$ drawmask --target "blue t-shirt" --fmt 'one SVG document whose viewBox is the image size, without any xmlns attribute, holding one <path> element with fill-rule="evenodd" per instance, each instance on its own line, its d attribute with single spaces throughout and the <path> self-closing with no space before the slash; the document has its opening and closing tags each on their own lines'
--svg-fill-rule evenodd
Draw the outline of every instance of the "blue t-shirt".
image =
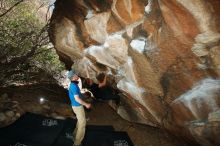
<svg viewBox="0 0 220 146">
<path fill-rule="evenodd" d="M 81 104 L 76 101 L 74 97 L 74 95 L 78 95 L 81 99 L 82 97 L 82 95 L 78 86 L 78 85 L 72 82 L 70 83 L 69 92 L 69 96 L 71 103 L 72 106 L 81 106 Z"/>
</svg>

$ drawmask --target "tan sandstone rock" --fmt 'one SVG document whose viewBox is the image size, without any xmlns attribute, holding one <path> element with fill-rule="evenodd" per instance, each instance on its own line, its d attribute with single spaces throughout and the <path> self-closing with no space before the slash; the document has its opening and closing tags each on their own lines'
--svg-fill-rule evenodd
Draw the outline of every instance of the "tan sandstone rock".
<svg viewBox="0 0 220 146">
<path fill-rule="evenodd" d="M 97 0 L 86 1 L 68 0 L 57 0 L 55 6 L 50 27 L 50 37 L 62 61 L 68 66 L 74 63 L 72 68 L 78 71 L 82 77 L 90 77 L 94 82 L 97 74 L 101 72 L 105 72 L 109 76 L 114 79 L 116 87 L 125 95 L 122 99 L 122 104 L 115 109 L 119 115 L 128 120 L 154 126 L 166 128 L 175 134 L 183 137 L 187 140 L 201 140 L 210 145 L 215 145 L 218 143 L 217 132 L 209 129 L 209 125 L 214 122 L 202 122 L 202 126 L 195 126 L 195 121 L 208 120 L 212 113 L 220 109 L 220 99 L 219 95 L 220 59 L 219 47 L 220 17 L 219 13 L 220 7 L 220 1 L 214 0 L 172 0 L 168 1 L 164 0 L 104 0 L 101 2 Z M 208 137 L 204 137 L 203 132 L 208 128 Z M 219 121 L 215 121 L 215 127 L 219 130 Z M 213 144 L 207 139 L 212 136 Z"/>
</svg>

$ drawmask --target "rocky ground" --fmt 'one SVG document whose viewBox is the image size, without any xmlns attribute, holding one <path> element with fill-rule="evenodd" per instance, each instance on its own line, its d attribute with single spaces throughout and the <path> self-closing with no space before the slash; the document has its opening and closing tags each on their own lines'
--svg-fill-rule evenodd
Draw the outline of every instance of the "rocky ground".
<svg viewBox="0 0 220 146">
<path fill-rule="evenodd" d="M 19 87 L 13 87 L 5 89 L 0 89 L 0 127 L 5 126 L 11 124 L 23 114 L 26 112 L 31 112 L 40 114 L 51 117 L 57 118 L 74 117 L 71 109 L 68 103 L 68 98 L 66 94 L 66 91 L 58 87 L 50 85 L 36 85 L 32 86 Z M 116 114 L 114 110 L 109 106 L 107 102 L 96 102 L 90 111 L 87 111 L 88 124 L 99 125 L 112 125 L 116 131 L 126 131 L 135 145 L 136 146 L 188 146 L 187 143 L 160 129 L 144 125 L 137 124 L 126 121 Z"/>
<path fill-rule="evenodd" d="M 178 139 L 170 134 L 161 130 L 160 129 L 144 125 L 132 123 L 129 122 L 124 120 L 118 115 L 115 112 L 107 103 L 99 102 L 100 103 L 96 103 L 91 111 L 86 114 L 89 118 L 88 124 L 103 125 L 111 125 L 114 127 L 116 131 L 126 131 L 130 137 L 133 142 L 135 146 L 188 146 L 186 143 L 179 139 Z"/>
</svg>

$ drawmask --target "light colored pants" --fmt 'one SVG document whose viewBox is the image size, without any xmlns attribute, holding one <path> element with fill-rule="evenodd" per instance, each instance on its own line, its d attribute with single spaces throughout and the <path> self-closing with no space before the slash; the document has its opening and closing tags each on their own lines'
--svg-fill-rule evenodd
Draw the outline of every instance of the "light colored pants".
<svg viewBox="0 0 220 146">
<path fill-rule="evenodd" d="M 72 108 L 75 114 L 76 114 L 77 122 L 76 127 L 73 133 L 73 136 L 75 136 L 74 139 L 74 145 L 80 145 L 84 137 L 85 133 L 86 121 L 85 112 L 83 106 L 72 106 Z"/>
</svg>

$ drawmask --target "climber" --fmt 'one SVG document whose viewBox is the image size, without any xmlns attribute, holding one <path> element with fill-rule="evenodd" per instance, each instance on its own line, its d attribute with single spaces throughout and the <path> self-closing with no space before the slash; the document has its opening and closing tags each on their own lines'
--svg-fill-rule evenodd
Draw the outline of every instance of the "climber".
<svg viewBox="0 0 220 146">
<path fill-rule="evenodd" d="M 110 86 L 109 85 L 107 82 L 107 75 L 105 73 L 101 73 L 99 74 L 98 74 L 96 78 L 98 81 L 98 87 L 100 91 L 100 93 L 102 97 L 102 99 L 107 100 L 113 100 L 117 103 L 115 104 L 119 104 L 120 100 L 120 96 L 118 95 L 118 91 Z"/>
<path fill-rule="evenodd" d="M 68 78 L 69 78 L 71 82 L 69 88 L 69 96 L 71 103 L 72 108 L 74 113 L 76 114 L 77 122 L 76 127 L 73 133 L 74 143 L 74 145 L 72 146 L 80 146 L 85 134 L 85 130 L 86 122 L 85 112 L 83 106 L 84 106 L 88 109 L 90 109 L 91 105 L 91 104 L 86 102 L 82 100 L 82 95 L 79 88 L 78 83 L 79 76 L 72 70 L 68 72 Z"/>
<path fill-rule="evenodd" d="M 100 89 L 98 86 L 98 84 L 96 84 L 96 83 L 91 80 L 93 79 L 87 78 L 86 77 L 84 84 L 83 84 L 85 87 L 86 88 L 90 91 L 91 91 L 91 92 L 93 95 L 96 101 L 98 101 L 102 100 L 102 97 Z"/>
</svg>

